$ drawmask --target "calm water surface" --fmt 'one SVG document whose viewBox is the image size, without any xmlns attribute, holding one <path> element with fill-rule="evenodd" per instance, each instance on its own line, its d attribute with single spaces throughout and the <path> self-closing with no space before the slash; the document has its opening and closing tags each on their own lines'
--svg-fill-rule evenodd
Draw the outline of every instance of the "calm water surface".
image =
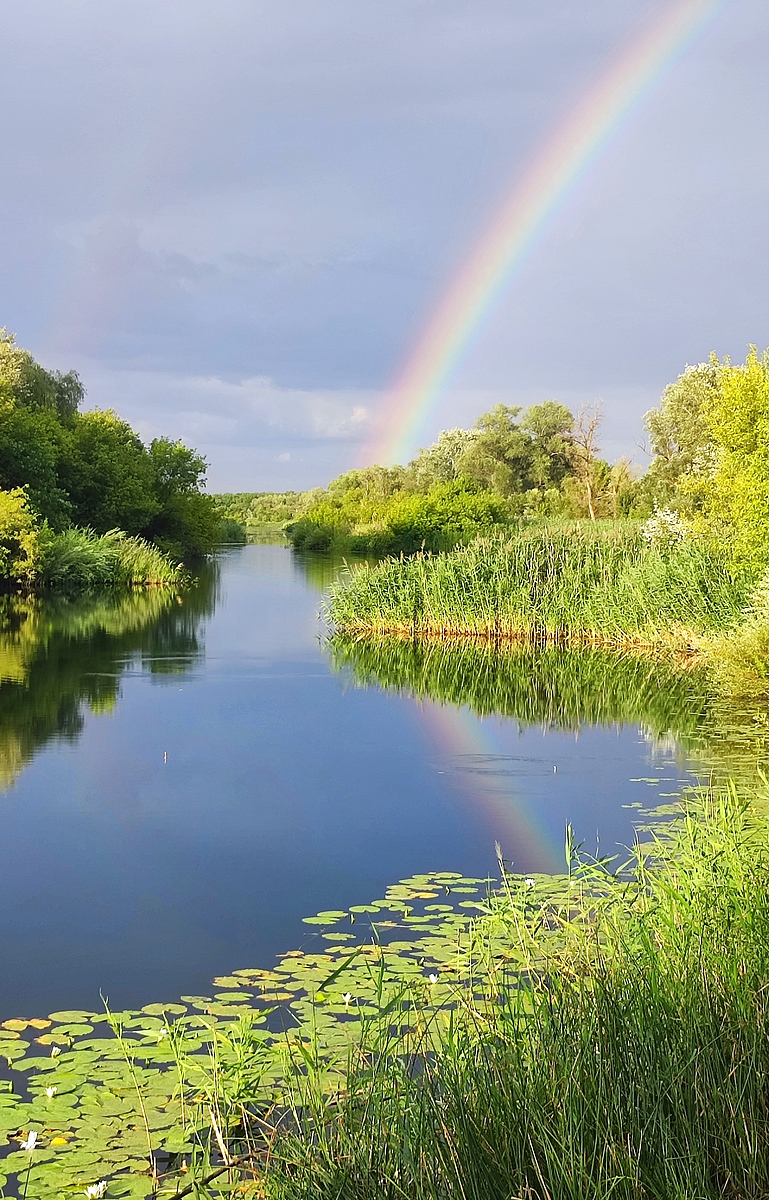
<svg viewBox="0 0 769 1200">
<path fill-rule="evenodd" d="M 333 573 L 328 563 L 303 564 L 285 546 L 250 546 L 226 551 L 182 604 L 163 597 L 37 606 L 9 601 L 0 646 L 0 801 L 1 1013 L 6 1016 L 99 1005 L 99 990 L 118 1008 L 207 991 L 214 975 L 251 965 L 269 966 L 275 954 L 302 944 L 304 914 L 366 902 L 399 878 L 432 869 L 484 875 L 495 867 L 494 841 L 521 872 L 560 870 L 567 822 L 589 850 L 608 854 L 632 843 L 639 808 L 676 789 L 685 772 L 674 750 L 645 734 L 635 718 L 558 730 L 552 722 L 473 713 L 472 705 L 415 697 L 367 667 L 355 668 L 325 648 L 319 613 L 322 587 Z"/>
</svg>

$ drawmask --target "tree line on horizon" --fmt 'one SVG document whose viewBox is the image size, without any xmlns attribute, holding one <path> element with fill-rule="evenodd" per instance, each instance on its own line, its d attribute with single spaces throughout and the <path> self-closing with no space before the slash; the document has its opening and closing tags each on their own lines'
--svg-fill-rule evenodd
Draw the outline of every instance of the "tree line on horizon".
<svg viewBox="0 0 769 1200">
<path fill-rule="evenodd" d="M 769 525 L 769 352 L 760 355 L 753 346 L 743 364 L 715 358 L 689 367 L 664 390 L 659 406 L 646 414 L 644 422 L 650 440 L 651 462 L 643 473 L 623 457 L 612 465 L 600 456 L 600 406 L 574 413 L 554 399 L 525 409 L 500 404 L 480 416 L 471 429 L 447 429 L 403 467 L 374 465 L 342 474 L 323 489 L 286 493 L 241 493 L 217 496 L 218 511 L 246 525 L 283 525 L 296 548 L 322 550 L 333 548 L 376 553 L 449 548 L 495 526 L 540 518 L 602 519 L 644 518 L 668 508 L 695 529 L 719 530 L 732 538 L 742 556 L 761 555 Z"/>
</svg>

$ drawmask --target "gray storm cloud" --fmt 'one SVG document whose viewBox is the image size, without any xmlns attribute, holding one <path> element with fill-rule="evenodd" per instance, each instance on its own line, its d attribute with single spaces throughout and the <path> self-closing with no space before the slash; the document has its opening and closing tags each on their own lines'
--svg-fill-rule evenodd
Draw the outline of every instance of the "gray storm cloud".
<svg viewBox="0 0 769 1200">
<path fill-rule="evenodd" d="M 314 486 L 352 463 L 369 421 L 425 319 L 515 172 L 604 62 L 661 5 L 644 0 L 567 2 L 397 0 L 377 7 L 352 0 L 164 4 L 32 1 L 3 7 L 4 67 L 0 90 L 7 133 L 0 212 L 6 234 L 0 293 L 0 320 L 49 365 L 81 368 L 91 403 L 116 407 L 147 432 L 179 433 L 208 454 L 216 487 Z M 434 418 L 434 427 L 472 421 L 488 398 L 604 397 L 608 444 L 631 452 L 641 433 L 640 416 L 683 365 L 715 351 L 741 357 L 748 342 L 767 343 L 767 166 L 757 148 L 766 143 L 769 107 L 762 41 L 769 28 L 769 11 L 756 0 L 731 0 L 713 25 L 668 72 L 589 171 L 459 367 Z"/>
</svg>

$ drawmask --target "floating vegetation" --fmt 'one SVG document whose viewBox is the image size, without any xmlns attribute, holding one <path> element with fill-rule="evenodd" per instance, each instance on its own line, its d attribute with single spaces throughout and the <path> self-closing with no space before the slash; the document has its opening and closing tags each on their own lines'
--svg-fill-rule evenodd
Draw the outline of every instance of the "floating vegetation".
<svg viewBox="0 0 769 1200">
<path fill-rule="evenodd" d="M 485 909 L 490 881 L 444 873 L 420 875 L 391 887 L 381 901 L 307 918 L 307 926 L 318 931 L 309 950 L 286 954 L 272 970 L 243 969 L 215 979 L 211 996 L 184 996 L 178 1003 L 150 1004 L 135 1012 L 58 1011 L 43 1019 L 10 1019 L 0 1024 L 0 1055 L 8 1064 L 6 1092 L 0 1094 L 0 1132 L 8 1142 L 0 1177 L 15 1178 L 28 1197 L 59 1197 L 106 1184 L 102 1195 L 134 1197 L 176 1193 L 178 1180 L 194 1168 L 203 1174 L 222 1152 L 211 1140 L 211 1111 L 222 1105 L 219 1088 L 262 1114 L 291 1108 L 296 1080 L 305 1073 L 307 1054 L 323 1065 L 323 1088 L 331 1092 L 343 1086 L 349 1049 L 364 1036 L 368 1021 L 403 1004 L 404 1025 L 415 1000 L 433 1010 L 443 1005 L 460 979 L 472 916 Z M 543 877 L 541 895 L 557 892 L 558 883 Z"/>
</svg>

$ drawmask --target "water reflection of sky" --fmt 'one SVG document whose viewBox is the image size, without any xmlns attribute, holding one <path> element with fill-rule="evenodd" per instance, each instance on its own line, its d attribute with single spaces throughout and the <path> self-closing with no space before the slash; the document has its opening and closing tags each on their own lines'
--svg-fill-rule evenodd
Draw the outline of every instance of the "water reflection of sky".
<svg viewBox="0 0 769 1200">
<path fill-rule="evenodd" d="M 494 867 L 494 841 L 522 872 L 560 869 L 567 822 L 590 852 L 610 853 L 633 840 L 634 804 L 649 805 L 655 793 L 640 777 L 661 778 L 663 791 L 681 774 L 672 754 L 657 757 L 636 726 L 553 732 L 379 689 L 354 687 L 345 672 L 332 672 L 320 640 L 319 595 L 285 547 L 259 546 L 229 553 L 223 564 L 219 603 L 197 632 L 196 655 L 185 648 L 187 673 L 149 673 L 148 654 L 128 656 L 117 703 L 100 714 L 87 711 L 78 738 L 44 744 L 4 796 L 0 855 L 2 1010 L 7 1015 L 98 1004 L 99 988 L 119 1007 L 207 991 L 212 976 L 246 965 L 268 965 L 274 954 L 301 942 L 303 914 L 366 902 L 398 878 L 433 868 L 482 875 Z M 155 658 L 173 660 L 173 639 L 157 641 Z"/>
</svg>

